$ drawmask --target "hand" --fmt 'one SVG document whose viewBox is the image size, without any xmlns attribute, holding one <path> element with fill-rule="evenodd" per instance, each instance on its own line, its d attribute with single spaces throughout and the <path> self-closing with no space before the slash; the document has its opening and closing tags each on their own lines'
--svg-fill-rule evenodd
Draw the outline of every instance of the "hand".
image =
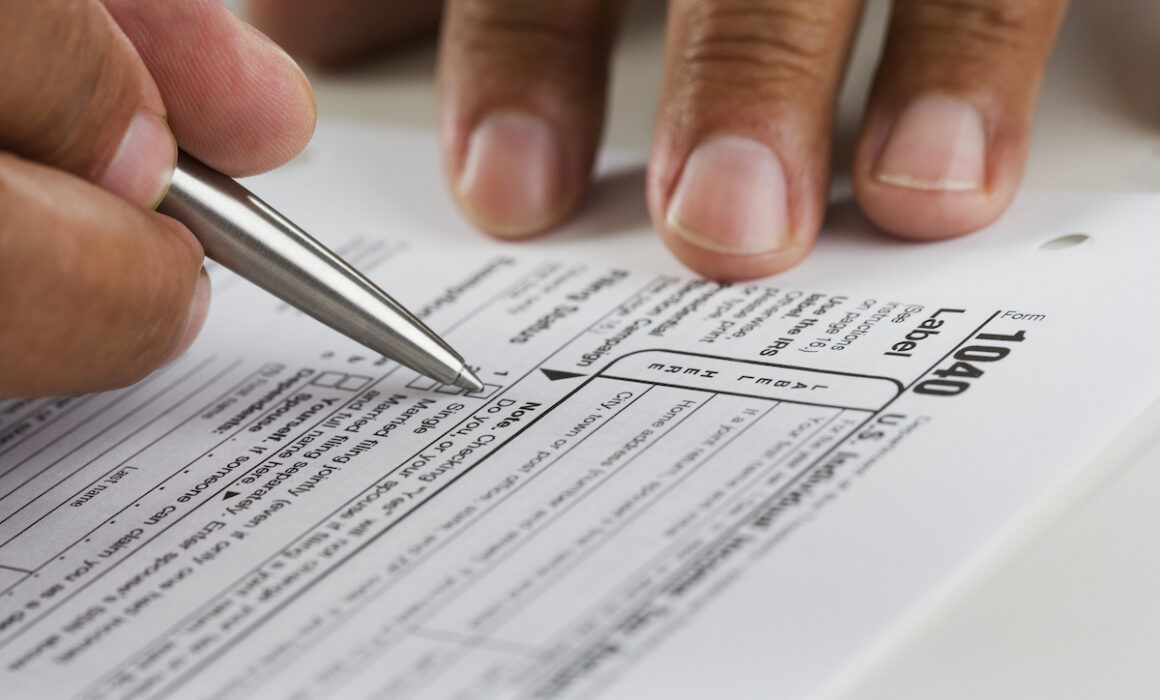
<svg viewBox="0 0 1160 700">
<path fill-rule="evenodd" d="M 670 0 L 666 68 L 648 173 L 648 204 L 655 226 L 674 253 L 693 270 L 717 279 L 743 279 L 775 273 L 800 262 L 814 241 L 825 209 L 835 97 L 860 9 L 860 0 Z M 865 114 L 853 169 L 857 198 L 867 215 L 884 230 L 909 238 L 942 238 L 970 232 L 992 221 L 1008 205 L 1020 180 L 1042 73 L 1064 11 L 1065 0 L 896 0 L 883 58 Z M 440 55 L 441 134 L 450 186 L 461 208 L 480 228 L 500 236 L 524 236 L 558 224 L 576 207 L 588 178 L 601 129 L 609 51 L 621 4 L 618 0 L 447 0 Z M 378 0 L 249 0 L 256 22 L 291 50 L 326 62 L 421 30 L 437 20 L 439 3 Z"/>
<path fill-rule="evenodd" d="M 306 144 L 314 128 L 314 98 L 303 74 L 281 49 L 239 20 L 216 0 L 0 0 L 0 255 L 0 397 L 80 393 L 130 384 L 182 352 L 200 329 L 208 304 L 209 286 L 199 242 L 180 224 L 152 211 L 168 187 L 179 145 L 204 161 L 234 176 L 258 172 L 285 162 Z"/>
</svg>

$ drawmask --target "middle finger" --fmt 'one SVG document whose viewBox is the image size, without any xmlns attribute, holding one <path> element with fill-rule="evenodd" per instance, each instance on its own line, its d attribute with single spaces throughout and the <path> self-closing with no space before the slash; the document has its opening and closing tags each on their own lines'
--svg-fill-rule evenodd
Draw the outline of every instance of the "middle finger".
<svg viewBox="0 0 1160 700">
<path fill-rule="evenodd" d="M 822 221 L 827 185 L 835 96 L 861 5 L 860 0 L 671 0 L 667 42 L 667 66 L 650 163 L 648 190 L 650 212 L 666 243 L 683 262 L 700 273 L 719 279 L 742 279 L 771 274 L 795 265 L 807 252 Z"/>
</svg>

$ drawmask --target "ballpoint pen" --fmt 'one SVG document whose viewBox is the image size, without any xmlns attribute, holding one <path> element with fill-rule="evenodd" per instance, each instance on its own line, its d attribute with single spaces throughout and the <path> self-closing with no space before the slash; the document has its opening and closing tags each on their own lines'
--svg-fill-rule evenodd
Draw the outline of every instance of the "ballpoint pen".
<svg viewBox="0 0 1160 700">
<path fill-rule="evenodd" d="M 483 390 L 483 385 L 462 358 L 431 330 L 365 276 L 232 179 L 180 151 L 170 188 L 157 210 L 182 222 L 201 241 L 207 256 L 284 301 L 370 349 L 441 383 L 457 386 L 470 392 Z"/>
</svg>

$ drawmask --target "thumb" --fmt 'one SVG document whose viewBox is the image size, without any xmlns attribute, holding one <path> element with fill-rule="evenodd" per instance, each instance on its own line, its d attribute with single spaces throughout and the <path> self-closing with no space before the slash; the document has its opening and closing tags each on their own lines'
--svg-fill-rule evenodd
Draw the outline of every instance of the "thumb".
<svg viewBox="0 0 1160 700">
<path fill-rule="evenodd" d="M 5 19 L 0 28 L 0 148 L 81 176 L 139 206 L 153 208 L 166 191 L 176 161 L 177 145 L 166 123 L 166 111 L 159 91 L 133 46 L 100 3 L 95 0 L 0 0 L 0 9 Z"/>
</svg>

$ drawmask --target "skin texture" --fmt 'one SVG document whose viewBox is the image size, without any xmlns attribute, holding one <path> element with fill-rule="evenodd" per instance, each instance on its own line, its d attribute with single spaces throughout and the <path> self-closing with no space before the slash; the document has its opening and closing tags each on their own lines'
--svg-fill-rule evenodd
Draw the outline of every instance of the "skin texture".
<svg viewBox="0 0 1160 700">
<path fill-rule="evenodd" d="M 167 187 L 179 145 L 233 176 L 259 172 L 284 162 L 304 146 L 313 131 L 315 103 L 303 74 L 288 56 L 213 0 L 107 0 L 0 0 L 0 169 L 0 396 L 28 396 L 87 392 L 130 384 L 182 352 L 197 334 L 208 303 L 208 280 L 201 269 L 203 253 L 194 237 L 178 223 L 151 211 Z"/>
<path fill-rule="evenodd" d="M 672 252 L 694 271 L 722 280 L 750 279 L 783 271 L 804 259 L 815 239 L 824 214 L 836 94 L 861 8 L 861 0 L 669 0 L 665 70 L 648 172 L 647 197 L 653 223 Z M 896 0 L 884 53 L 866 109 L 853 169 L 855 192 L 864 211 L 884 231 L 908 238 L 937 239 L 965 234 L 992 222 L 1011 201 L 1021 176 L 1043 71 L 1065 9 L 1065 0 Z M 463 212 L 484 231 L 506 238 L 535 234 L 557 225 L 571 215 L 587 184 L 602 125 L 609 51 L 621 9 L 618 0 L 448 0 L 444 3 L 439 65 L 440 123 L 448 185 Z M 277 40 L 311 61 L 340 61 L 345 27 L 358 26 L 354 48 L 361 52 L 391 44 L 403 29 L 409 36 L 436 23 L 434 8 L 421 17 L 403 0 L 249 0 L 253 17 Z"/>
</svg>

